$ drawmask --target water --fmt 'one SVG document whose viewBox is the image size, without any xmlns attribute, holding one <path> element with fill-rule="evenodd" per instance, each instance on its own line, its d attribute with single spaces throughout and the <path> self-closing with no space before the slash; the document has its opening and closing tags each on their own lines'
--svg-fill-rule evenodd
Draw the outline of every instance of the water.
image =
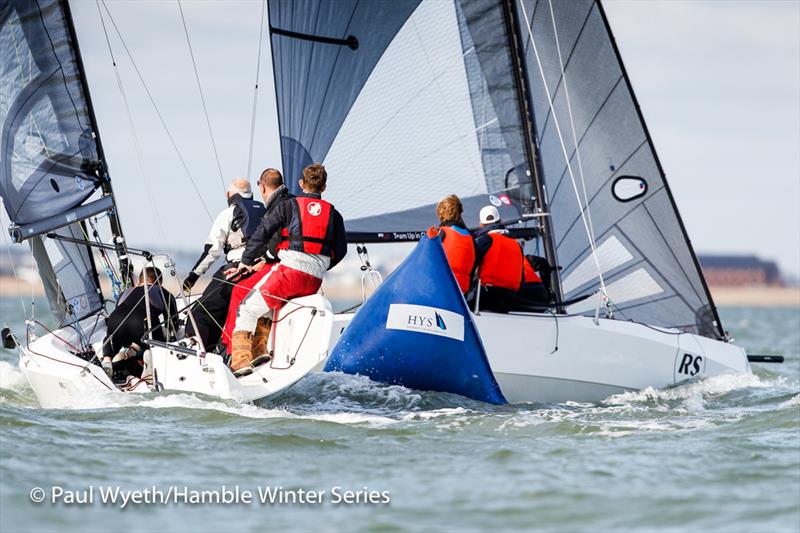
<svg viewBox="0 0 800 533">
<path fill-rule="evenodd" d="M 491 406 L 448 395 L 377 385 L 359 377 L 324 374 L 311 376 L 274 401 L 255 406 L 208 400 L 185 394 L 97 399 L 91 409 L 41 410 L 17 368 L 14 353 L 0 351 L 0 531 L 78 530 L 259 531 L 267 529 L 368 530 L 478 529 L 629 530 L 800 531 L 800 310 L 732 308 L 723 310 L 723 320 L 738 342 L 754 353 L 784 353 L 785 365 L 757 365 L 754 376 L 723 376 L 667 390 L 650 390 L 619 395 L 597 404 Z M 103 505 L 95 492 L 93 505 L 32 504 L 28 495 L 33 487 L 79 489 L 106 487 L 211 490 L 221 494 L 221 486 L 257 493 L 259 486 L 325 491 L 324 504 L 241 504 Z M 333 491 L 388 491 L 389 504 L 335 504 Z M 1 299 L 3 319 L 12 323 L 21 314 L 18 300 Z"/>
</svg>

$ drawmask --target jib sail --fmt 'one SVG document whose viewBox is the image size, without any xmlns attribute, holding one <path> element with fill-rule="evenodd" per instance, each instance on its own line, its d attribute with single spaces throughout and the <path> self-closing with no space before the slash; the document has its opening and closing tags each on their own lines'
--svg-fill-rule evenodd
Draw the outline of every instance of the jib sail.
<svg viewBox="0 0 800 533">
<path fill-rule="evenodd" d="M 15 241 L 29 240 L 53 312 L 63 324 L 93 314 L 102 308 L 103 302 L 93 258 L 89 248 L 83 244 L 45 237 L 49 234 L 85 241 L 88 237 L 84 219 L 113 209 L 114 202 L 107 185 L 107 178 L 76 41 L 67 3 L 56 0 L 6 0 L 0 6 L 0 122 L 2 129 L 0 140 L 0 195 L 12 224 L 11 233 Z"/>
<path fill-rule="evenodd" d="M 547 186 L 554 237 L 565 299 L 599 288 L 599 280 L 582 211 L 593 234 L 597 257 L 610 300 L 621 316 L 654 325 L 668 326 L 714 338 L 724 336 L 717 313 L 687 236 L 600 3 L 593 1 L 515 0 L 535 120 L 543 178 Z M 584 307 L 572 310 L 592 312 Z"/>
</svg>

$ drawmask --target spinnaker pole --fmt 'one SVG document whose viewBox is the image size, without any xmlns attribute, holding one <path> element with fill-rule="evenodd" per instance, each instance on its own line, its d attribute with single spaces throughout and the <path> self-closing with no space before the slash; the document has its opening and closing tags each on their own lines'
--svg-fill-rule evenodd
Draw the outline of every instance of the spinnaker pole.
<svg viewBox="0 0 800 533">
<path fill-rule="evenodd" d="M 563 295 L 561 286 L 560 273 L 549 212 L 544 178 L 544 174 L 538 154 L 538 146 L 535 133 L 535 121 L 524 57 L 523 39 L 520 34 L 519 17 L 516 5 L 516 0 L 503 0 L 503 8 L 506 30 L 509 40 L 509 46 L 520 114 L 523 128 L 524 140 L 529 169 L 536 193 L 536 205 L 540 214 L 545 215 L 540 217 L 541 233 L 544 245 L 545 256 L 548 262 L 552 267 L 550 274 L 550 284 L 555 300 L 556 307 L 559 312 L 563 311 Z"/>
</svg>

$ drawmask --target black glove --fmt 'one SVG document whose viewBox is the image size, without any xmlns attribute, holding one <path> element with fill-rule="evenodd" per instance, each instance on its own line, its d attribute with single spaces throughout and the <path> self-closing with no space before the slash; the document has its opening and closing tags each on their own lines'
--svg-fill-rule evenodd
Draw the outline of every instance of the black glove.
<svg viewBox="0 0 800 533">
<path fill-rule="evenodd" d="M 183 288 L 184 292 L 190 292 L 192 288 L 200 277 L 194 272 L 190 272 L 186 279 L 184 280 L 183 284 Z"/>
</svg>

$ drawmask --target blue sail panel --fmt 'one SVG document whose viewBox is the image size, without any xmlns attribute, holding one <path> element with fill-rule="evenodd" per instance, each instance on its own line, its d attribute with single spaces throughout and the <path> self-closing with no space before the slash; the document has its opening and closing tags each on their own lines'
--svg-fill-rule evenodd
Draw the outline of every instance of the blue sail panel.
<svg viewBox="0 0 800 533">
<path fill-rule="evenodd" d="M 482 342 L 465 301 L 449 266 L 440 240 L 423 237 L 415 249 L 359 310 L 333 350 L 325 370 L 364 375 L 378 382 L 401 385 L 414 389 L 447 392 L 494 404 L 507 403 L 490 368 Z"/>
</svg>

